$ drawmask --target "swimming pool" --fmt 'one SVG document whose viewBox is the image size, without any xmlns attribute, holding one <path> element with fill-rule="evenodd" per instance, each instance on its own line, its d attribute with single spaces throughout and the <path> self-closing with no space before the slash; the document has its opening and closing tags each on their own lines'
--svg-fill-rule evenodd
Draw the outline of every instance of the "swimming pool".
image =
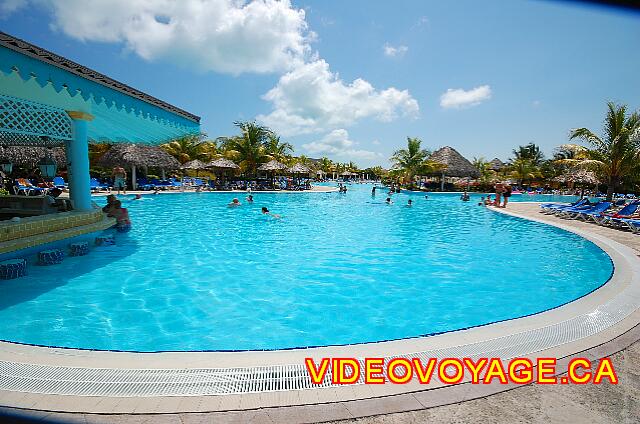
<svg viewBox="0 0 640 424">
<path fill-rule="evenodd" d="M 0 282 L 4 291 L 0 303 L 0 340 L 49 346 L 137 351 L 232 350 L 274 349 L 369 342 L 405 338 L 456 330 L 541 312 L 581 297 L 605 283 L 613 271 L 609 257 L 590 241 L 556 228 L 499 214 L 477 206 L 478 194 L 465 204 L 455 194 L 394 194 L 392 206 L 384 204 L 386 193 L 371 197 L 371 185 L 351 185 L 348 193 L 254 193 L 255 204 L 247 204 L 242 193 L 190 193 L 149 196 L 137 201 L 125 201 L 135 225 L 130 234 L 117 234 L 117 246 L 96 248 L 87 257 L 67 257 L 62 264 L 48 267 L 31 266 L 28 278 Z M 262 205 L 283 216 L 279 219 L 260 214 Z M 227 202 L 241 195 L 242 207 L 228 209 Z M 415 201 L 412 207 L 404 206 L 410 198 Z"/>
</svg>

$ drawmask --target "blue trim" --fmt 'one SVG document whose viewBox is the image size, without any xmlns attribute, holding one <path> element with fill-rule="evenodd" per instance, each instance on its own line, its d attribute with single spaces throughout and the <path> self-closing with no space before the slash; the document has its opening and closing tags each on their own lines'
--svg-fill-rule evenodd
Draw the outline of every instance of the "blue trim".
<svg viewBox="0 0 640 424">
<path fill-rule="evenodd" d="M 22 54 L 0 45 L 0 71 L 9 74 L 16 68 L 21 78 L 25 81 L 33 77 L 42 88 L 51 82 L 57 93 L 66 88 L 72 96 L 78 91 L 86 102 L 92 97 L 98 103 L 103 102 L 116 105 L 119 109 L 134 110 L 145 115 L 149 115 L 188 128 L 199 129 L 199 123 L 193 121 L 141 100 L 74 74 L 70 72 L 34 58 Z"/>
</svg>

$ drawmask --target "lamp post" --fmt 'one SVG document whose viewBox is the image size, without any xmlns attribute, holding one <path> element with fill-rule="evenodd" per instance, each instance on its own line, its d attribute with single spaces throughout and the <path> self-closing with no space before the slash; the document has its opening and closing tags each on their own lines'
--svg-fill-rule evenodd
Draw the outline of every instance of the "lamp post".
<svg viewBox="0 0 640 424">
<path fill-rule="evenodd" d="M 0 167 L 5 175 L 7 175 L 7 176 L 12 173 L 12 169 L 13 165 L 8 159 L 2 159 L 4 160 L 0 161 Z"/>
<path fill-rule="evenodd" d="M 46 178 L 52 178 L 56 175 L 57 169 L 57 165 L 51 157 L 48 156 L 41 159 L 37 164 L 38 167 L 42 176 Z"/>
</svg>

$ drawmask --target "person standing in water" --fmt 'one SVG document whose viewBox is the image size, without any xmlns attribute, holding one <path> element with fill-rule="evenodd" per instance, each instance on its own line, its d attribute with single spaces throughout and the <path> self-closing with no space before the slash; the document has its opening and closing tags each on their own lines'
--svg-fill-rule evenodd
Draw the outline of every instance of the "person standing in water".
<svg viewBox="0 0 640 424">
<path fill-rule="evenodd" d="M 503 184 L 502 182 L 497 182 L 494 187 L 495 189 L 495 197 L 494 206 L 498 207 L 500 206 L 501 196 L 504 189 Z"/>
<path fill-rule="evenodd" d="M 109 217 L 113 217 L 116 219 L 116 223 L 115 227 L 117 231 L 122 233 L 130 231 L 131 227 L 131 223 L 127 209 L 123 208 L 120 200 L 115 200 L 113 203 L 113 208 L 108 214 Z"/>
<path fill-rule="evenodd" d="M 509 184 L 505 184 L 503 189 L 502 198 L 503 196 L 503 201 L 502 208 L 506 208 L 510 197 L 511 197 L 512 192 L 512 188 Z"/>
<path fill-rule="evenodd" d="M 114 179 L 114 183 L 113 188 L 117 190 L 117 194 L 120 194 L 121 189 L 125 195 L 126 193 L 126 184 L 127 174 L 124 168 L 120 166 L 115 166 L 112 171 L 112 176 Z"/>
</svg>

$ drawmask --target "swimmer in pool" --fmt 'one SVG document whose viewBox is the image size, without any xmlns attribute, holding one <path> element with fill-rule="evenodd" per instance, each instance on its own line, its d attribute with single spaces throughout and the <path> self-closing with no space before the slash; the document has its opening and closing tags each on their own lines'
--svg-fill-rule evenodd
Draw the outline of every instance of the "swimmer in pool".
<svg viewBox="0 0 640 424">
<path fill-rule="evenodd" d="M 247 202 L 253 202 L 253 197 L 251 194 L 247 196 L 246 199 Z"/>
<path fill-rule="evenodd" d="M 267 215 L 271 216 L 275 218 L 280 218 L 282 217 L 278 214 L 273 214 L 269 211 L 267 207 L 262 207 L 262 209 L 261 210 L 263 215 Z"/>
<path fill-rule="evenodd" d="M 387 197 L 386 201 L 384 201 L 388 204 L 392 204 L 393 203 L 390 197 Z"/>
<path fill-rule="evenodd" d="M 407 203 L 407 207 L 411 207 L 413 202 L 412 201 L 410 198 Z"/>
<path fill-rule="evenodd" d="M 234 198 L 228 205 L 228 207 L 236 207 L 241 205 L 241 204 L 237 198 Z"/>
</svg>

